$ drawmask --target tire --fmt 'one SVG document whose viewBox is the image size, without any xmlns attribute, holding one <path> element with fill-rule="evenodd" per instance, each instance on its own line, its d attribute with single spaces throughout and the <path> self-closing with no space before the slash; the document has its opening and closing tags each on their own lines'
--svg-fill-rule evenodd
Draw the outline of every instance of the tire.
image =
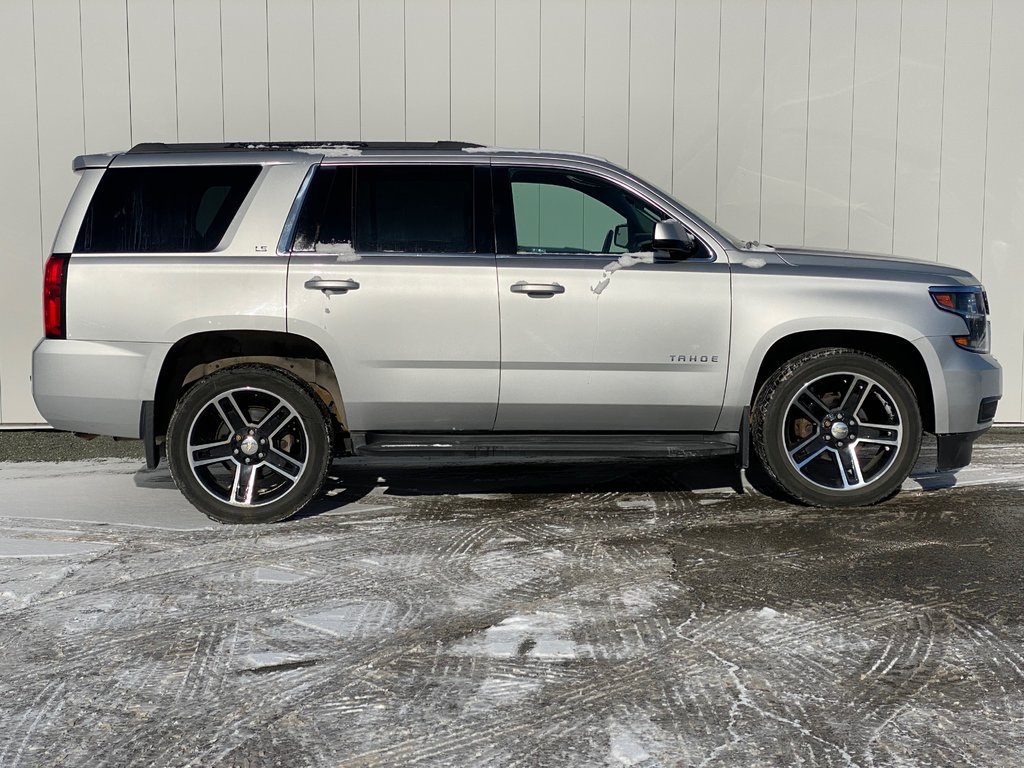
<svg viewBox="0 0 1024 768">
<path fill-rule="evenodd" d="M 792 498 L 809 505 L 838 507 L 872 505 L 895 494 L 916 463 L 921 443 L 921 416 L 916 398 L 909 383 L 889 365 L 876 357 L 850 349 L 830 348 L 805 353 L 785 363 L 762 386 L 752 408 L 752 442 L 769 478 Z"/>
<path fill-rule="evenodd" d="M 227 368 L 201 379 L 181 397 L 175 407 L 167 431 L 167 455 L 172 477 L 185 498 L 208 517 L 223 523 L 250 524 L 276 522 L 295 515 L 320 493 L 332 458 L 332 433 L 328 414 L 320 399 L 304 381 L 281 369 L 260 365 L 245 364 Z"/>
</svg>

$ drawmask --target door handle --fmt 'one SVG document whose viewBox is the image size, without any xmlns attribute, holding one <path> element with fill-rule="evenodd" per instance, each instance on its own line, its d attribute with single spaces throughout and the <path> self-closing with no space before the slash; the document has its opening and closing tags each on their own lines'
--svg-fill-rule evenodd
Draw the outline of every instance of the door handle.
<svg viewBox="0 0 1024 768">
<path fill-rule="evenodd" d="M 351 290 L 356 290 L 361 286 L 358 282 L 351 279 L 337 280 L 329 280 L 318 277 L 314 277 L 304 283 L 304 288 L 312 290 L 319 290 L 326 294 L 330 294 L 339 293 L 344 294 Z"/>
<path fill-rule="evenodd" d="M 566 292 L 565 288 L 559 284 L 555 283 L 547 284 L 521 282 L 513 283 L 510 287 L 511 292 L 516 293 L 525 294 L 531 297 L 549 297 Z"/>
</svg>

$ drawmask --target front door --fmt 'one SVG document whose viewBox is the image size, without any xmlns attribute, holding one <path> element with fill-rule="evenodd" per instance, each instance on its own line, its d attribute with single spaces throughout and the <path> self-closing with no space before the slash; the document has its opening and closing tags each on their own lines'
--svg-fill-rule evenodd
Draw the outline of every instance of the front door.
<svg viewBox="0 0 1024 768">
<path fill-rule="evenodd" d="M 495 429 L 505 431 L 713 431 L 723 404 L 730 330 L 730 274 L 727 264 L 702 242 L 699 254 L 683 259 L 650 249 L 654 224 L 668 215 L 619 183 L 583 171 L 515 167 L 494 169 L 499 236 L 498 277 L 502 358 L 500 398 Z"/>
<path fill-rule="evenodd" d="M 353 431 L 412 431 L 491 430 L 495 418 L 499 377 L 499 334 L 492 230 L 490 226 L 490 178 L 486 165 L 391 165 L 323 166 L 316 172 L 297 223 L 288 276 L 288 331 L 317 341 L 327 353 L 339 380 L 348 428 Z"/>
</svg>

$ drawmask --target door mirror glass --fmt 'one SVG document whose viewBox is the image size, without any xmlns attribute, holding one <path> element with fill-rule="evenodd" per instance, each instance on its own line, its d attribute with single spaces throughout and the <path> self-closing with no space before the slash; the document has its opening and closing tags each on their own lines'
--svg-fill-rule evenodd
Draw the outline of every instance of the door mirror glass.
<svg viewBox="0 0 1024 768">
<path fill-rule="evenodd" d="M 624 249 L 628 249 L 630 244 L 630 236 L 628 224 L 619 224 L 614 229 L 614 237 L 613 241 L 615 246 Z"/>
</svg>

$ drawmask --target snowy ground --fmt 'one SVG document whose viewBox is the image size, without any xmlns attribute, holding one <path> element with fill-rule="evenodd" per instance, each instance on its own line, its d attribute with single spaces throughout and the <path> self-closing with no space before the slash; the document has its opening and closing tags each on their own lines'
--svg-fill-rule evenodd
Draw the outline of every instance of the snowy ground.
<svg viewBox="0 0 1024 768">
<path fill-rule="evenodd" d="M 1024 433 L 996 432 L 977 448 L 975 466 L 953 477 L 918 476 L 899 497 L 876 508 L 839 512 L 799 508 L 764 496 L 737 493 L 728 463 L 414 467 L 362 462 L 339 466 L 328 496 L 305 518 L 260 528 L 217 526 L 189 508 L 162 471 L 143 473 L 135 460 L 0 465 L 0 766 L 475 765 L 565 766 L 1020 765 L 1024 741 L 1024 604 L 1020 565 L 1024 551 Z"/>
</svg>

